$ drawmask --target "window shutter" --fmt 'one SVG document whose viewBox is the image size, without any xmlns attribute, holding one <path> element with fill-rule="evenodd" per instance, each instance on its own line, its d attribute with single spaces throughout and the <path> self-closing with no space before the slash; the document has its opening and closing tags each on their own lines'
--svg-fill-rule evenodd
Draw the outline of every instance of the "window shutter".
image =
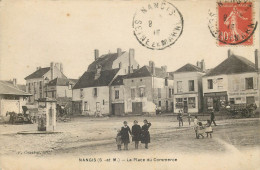
<svg viewBox="0 0 260 170">
<path fill-rule="evenodd" d="M 253 83 L 254 89 L 257 89 L 257 85 L 258 81 L 257 83 L 257 77 L 254 77 L 253 79 Z"/>
<path fill-rule="evenodd" d="M 97 91 L 97 98 L 99 94 L 99 89 L 97 88 L 96 87 Z"/>
<path fill-rule="evenodd" d="M 95 88 L 93 88 L 92 93 L 93 98 L 95 95 Z"/>
<path fill-rule="evenodd" d="M 240 84 L 241 88 L 241 90 L 245 90 L 245 78 L 241 78 Z"/>
</svg>

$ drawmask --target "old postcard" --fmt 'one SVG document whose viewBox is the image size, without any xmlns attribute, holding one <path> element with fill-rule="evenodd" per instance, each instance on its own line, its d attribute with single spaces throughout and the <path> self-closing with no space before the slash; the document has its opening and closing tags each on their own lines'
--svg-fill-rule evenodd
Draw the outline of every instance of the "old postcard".
<svg viewBox="0 0 260 170">
<path fill-rule="evenodd" d="M 134 0 L 125 1 L 121 0 L 106 1 L 102 0 L 93 1 L 87 0 L 0 0 L 0 170 L 47 169 L 147 169 L 161 170 L 174 169 L 254 170 L 259 169 L 260 153 L 260 79 L 259 28 L 260 2 L 256 0 L 147 0 L 140 1 Z"/>
</svg>

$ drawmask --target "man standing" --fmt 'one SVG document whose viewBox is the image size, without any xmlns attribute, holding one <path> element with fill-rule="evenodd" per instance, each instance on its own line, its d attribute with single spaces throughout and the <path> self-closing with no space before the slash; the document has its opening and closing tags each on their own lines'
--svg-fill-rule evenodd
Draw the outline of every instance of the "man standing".
<svg viewBox="0 0 260 170">
<path fill-rule="evenodd" d="M 210 126 L 212 123 L 213 122 L 215 126 L 217 126 L 215 122 L 215 118 L 214 109 L 211 111 L 210 120 Z"/>
<path fill-rule="evenodd" d="M 179 122 L 179 127 L 183 126 L 183 118 L 181 117 L 183 117 L 182 113 L 182 109 L 180 109 L 178 114 L 177 117 L 177 118 Z"/>
</svg>

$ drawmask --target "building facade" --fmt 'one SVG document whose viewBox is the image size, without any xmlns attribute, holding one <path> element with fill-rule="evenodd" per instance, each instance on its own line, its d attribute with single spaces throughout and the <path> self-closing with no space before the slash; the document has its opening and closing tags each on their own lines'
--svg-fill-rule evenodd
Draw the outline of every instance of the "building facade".
<svg viewBox="0 0 260 170">
<path fill-rule="evenodd" d="M 203 77 L 204 106 L 205 110 L 212 109 L 218 111 L 222 109 L 220 108 L 225 108 L 227 104 L 256 104 L 258 108 L 260 104 L 259 101 L 259 57 L 257 49 L 255 55 L 255 64 L 243 57 L 235 55 L 229 50 L 228 54 L 228 58 L 221 63 L 213 69 Z"/>
<path fill-rule="evenodd" d="M 32 95 L 19 89 L 16 84 L 11 84 L 5 81 L 0 81 L 0 116 L 6 116 L 6 113 L 8 112 L 23 113 L 22 106 L 26 106 L 27 98 Z"/>
<path fill-rule="evenodd" d="M 105 114 L 110 114 L 112 111 L 112 88 L 110 87 L 113 81 L 117 76 L 129 74 L 136 70 L 139 66 L 134 57 L 134 49 L 130 49 L 129 52 L 123 52 L 119 47 L 116 53 L 111 53 L 100 56 L 98 50 L 94 50 L 95 58 L 94 62 L 90 64 L 87 70 L 81 77 L 78 81 L 73 88 L 73 95 L 72 99 L 73 103 L 73 113 L 76 114 L 90 115 Z"/>
<path fill-rule="evenodd" d="M 203 102 L 202 81 L 202 77 L 205 73 L 205 64 L 203 59 L 201 62 L 197 62 L 197 66 L 191 64 L 187 64 L 177 70 L 173 73 L 174 79 L 174 113 L 178 113 L 181 109 L 182 111 L 183 109 L 184 113 L 197 113 L 202 111 L 203 106 Z"/>
<path fill-rule="evenodd" d="M 155 67 L 154 62 L 150 61 L 148 66 L 144 66 L 133 73 L 126 76 L 123 81 L 124 87 L 124 101 L 125 113 L 130 114 L 138 114 L 147 113 L 154 114 L 157 108 L 161 108 L 160 110 L 163 112 L 173 112 L 173 81 L 167 72 L 166 66 L 159 68 Z"/>
<path fill-rule="evenodd" d="M 26 92 L 31 94 L 33 95 L 29 97 L 28 102 L 30 104 L 35 104 L 36 101 L 40 98 L 47 97 L 48 95 L 47 86 L 46 86 L 49 82 L 56 78 L 66 78 L 66 77 L 63 73 L 63 67 L 62 63 L 55 63 L 51 62 L 50 67 L 40 68 L 42 67 L 37 67 L 36 71 L 31 74 L 25 78 L 26 82 Z M 57 94 L 53 94 L 54 97 Z"/>
</svg>

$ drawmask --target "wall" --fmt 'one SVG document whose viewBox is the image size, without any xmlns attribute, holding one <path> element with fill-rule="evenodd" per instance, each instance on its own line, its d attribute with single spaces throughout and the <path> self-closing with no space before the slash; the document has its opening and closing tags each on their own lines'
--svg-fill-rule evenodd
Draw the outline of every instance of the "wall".
<svg viewBox="0 0 260 170">
<path fill-rule="evenodd" d="M 72 97 L 72 89 L 69 89 L 69 86 L 56 86 L 57 91 L 56 92 L 56 96 L 59 97 Z"/>
<path fill-rule="evenodd" d="M 37 100 L 39 97 L 40 99 L 40 92 L 41 92 L 43 96 L 42 97 L 46 96 L 45 95 L 44 82 L 44 78 L 34 78 L 36 79 L 32 79 L 26 80 L 26 92 L 27 92 L 33 95 L 29 97 L 31 99 L 29 100 L 28 98 L 28 103 L 34 103 L 36 99 Z M 36 83 L 36 91 L 34 91 L 34 83 Z M 40 82 L 42 82 L 42 89 L 40 89 Z M 31 89 L 29 92 L 29 84 L 30 82 Z M 32 84 L 33 82 L 33 86 Z"/>
<path fill-rule="evenodd" d="M 203 93 L 219 92 L 228 91 L 228 76 L 226 75 L 219 75 L 215 76 L 203 77 L 202 81 L 203 87 Z M 208 89 L 208 79 L 213 79 L 213 89 Z M 219 86 L 218 80 L 217 79 L 219 78 L 223 78 L 223 88 L 219 88 L 218 86 Z"/>
<path fill-rule="evenodd" d="M 83 96 L 81 99 L 80 94 L 80 89 L 73 89 L 73 95 L 72 100 L 75 101 L 82 101 L 82 109 L 84 109 L 84 102 L 88 102 L 89 109 L 87 110 L 83 110 L 83 113 L 81 114 L 88 115 L 94 115 L 96 111 L 96 103 L 99 102 L 100 104 L 100 110 L 102 114 L 109 114 L 109 87 L 107 86 L 99 86 L 101 87 L 97 87 L 98 91 L 98 96 L 96 97 L 93 96 L 93 91 L 94 87 L 84 88 L 83 89 Z M 104 100 L 104 105 L 103 103 Z"/>
<path fill-rule="evenodd" d="M 188 107 L 188 112 L 191 113 L 197 113 L 201 111 L 202 111 L 203 105 L 203 101 L 202 94 L 203 96 L 202 81 L 202 77 L 204 74 L 205 73 L 197 72 L 184 72 L 182 73 L 174 73 L 174 113 L 178 113 L 181 108 L 177 108 L 176 105 L 176 98 L 182 98 L 183 101 L 185 97 L 186 99 L 187 97 L 187 103 L 189 97 L 195 97 L 195 108 L 191 107 Z M 189 91 L 189 80 L 194 80 L 194 91 Z M 179 81 L 183 82 L 182 83 L 182 92 L 178 92 L 177 83 Z"/>
<path fill-rule="evenodd" d="M 150 77 L 145 77 L 141 78 L 138 78 L 124 79 L 125 91 L 125 112 L 127 113 L 131 113 L 132 111 L 132 102 L 142 102 L 143 110 L 143 112 L 155 112 L 155 104 L 153 103 L 153 99 L 151 91 L 152 91 L 152 78 Z M 139 97 L 139 87 L 144 87 L 145 89 L 145 93 L 144 97 Z M 135 88 L 135 98 L 131 98 L 131 89 L 134 88 Z"/>
<path fill-rule="evenodd" d="M 114 103 L 123 103 L 124 101 L 124 92 L 125 94 L 124 90 L 124 86 L 123 85 L 119 85 L 117 86 L 113 86 L 109 87 L 111 88 L 111 102 Z M 115 91 L 118 90 L 119 90 L 119 98 L 117 99 L 115 99 Z"/>
<path fill-rule="evenodd" d="M 169 88 L 173 89 L 173 80 L 169 80 L 168 82 L 168 86 L 165 86 L 165 79 L 163 78 L 151 77 L 143 77 L 141 78 L 136 78 L 124 79 L 125 91 L 125 112 L 127 113 L 131 113 L 132 111 L 132 103 L 135 102 L 142 102 L 143 110 L 143 112 L 155 113 L 156 105 L 158 106 L 159 101 L 161 101 L 161 108 L 164 113 L 166 110 L 166 101 L 168 101 L 168 108 L 170 108 L 173 97 L 169 98 Z M 140 86 L 141 87 L 145 87 L 145 96 L 143 97 L 139 97 L 138 94 Z M 131 98 L 131 89 L 135 87 L 136 91 L 135 98 Z M 161 90 L 161 96 L 159 99 L 158 94 L 158 88 L 162 89 Z"/>
<path fill-rule="evenodd" d="M 126 74 L 128 73 L 129 61 L 129 54 L 130 53 L 126 52 L 123 54 L 114 61 L 113 64 L 112 68 L 115 69 L 115 68 L 119 68 L 119 64 L 121 61 L 121 67 L 123 71 L 121 74 L 121 75 Z M 133 67 L 133 69 L 137 69 L 138 64 L 136 60 L 135 61 L 134 57 L 131 57 L 131 64 Z"/>
<path fill-rule="evenodd" d="M 2 98 L 2 96 L 0 96 L 0 115 L 2 116 L 6 116 L 6 112 L 8 111 L 9 112 L 21 113 L 23 112 L 22 107 L 22 106 L 26 105 L 26 99 L 22 98 L 24 97 L 19 97 L 19 100 L 7 100 Z"/>
<path fill-rule="evenodd" d="M 234 98 L 236 103 L 246 103 L 246 97 L 254 96 L 257 105 L 259 108 L 259 84 L 257 79 L 259 79 L 258 76 L 259 75 L 255 72 L 251 73 L 237 74 L 232 75 L 228 75 L 228 92 L 227 90 L 228 95 L 228 99 L 233 98 Z M 253 77 L 253 89 L 245 89 L 245 78 L 250 78 L 248 77 Z M 241 98 L 241 100 L 236 100 L 237 98 Z M 236 86 L 236 88 L 233 87 Z"/>
</svg>

